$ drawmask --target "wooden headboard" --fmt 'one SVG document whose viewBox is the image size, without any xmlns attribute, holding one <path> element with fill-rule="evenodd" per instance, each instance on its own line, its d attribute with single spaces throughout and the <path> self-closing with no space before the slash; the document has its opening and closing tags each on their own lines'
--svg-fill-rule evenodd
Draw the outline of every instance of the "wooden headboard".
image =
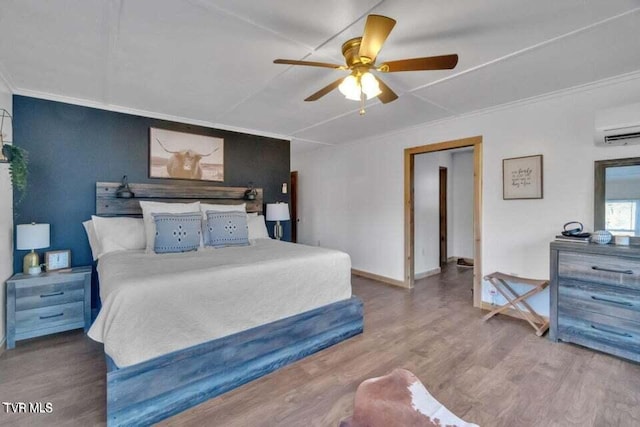
<svg viewBox="0 0 640 427">
<path fill-rule="evenodd" d="M 244 195 L 248 187 L 226 187 L 202 185 L 147 184 L 129 184 L 131 191 L 135 194 L 135 198 L 116 198 L 116 191 L 122 183 L 116 182 L 96 182 L 96 215 L 105 216 L 142 216 L 142 211 L 139 205 L 140 200 L 173 203 L 186 203 L 198 201 L 215 204 L 237 204 L 246 203 L 247 212 L 263 213 L 263 188 L 256 188 L 257 195 L 255 200 L 244 200 Z"/>
</svg>

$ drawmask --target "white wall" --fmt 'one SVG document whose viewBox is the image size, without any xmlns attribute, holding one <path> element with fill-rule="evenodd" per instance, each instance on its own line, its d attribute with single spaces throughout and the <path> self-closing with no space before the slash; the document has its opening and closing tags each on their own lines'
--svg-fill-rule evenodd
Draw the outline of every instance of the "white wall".
<svg viewBox="0 0 640 427">
<path fill-rule="evenodd" d="M 323 246 L 338 248 L 350 254 L 355 268 L 403 281 L 404 252 L 403 239 L 403 148 L 479 135 L 483 136 L 483 177 L 482 274 L 497 271 L 535 278 L 549 278 L 549 242 L 565 222 L 577 219 L 590 229 L 593 225 L 593 160 L 640 156 L 640 146 L 614 147 L 596 147 L 593 142 L 594 116 L 596 110 L 640 101 L 640 78 L 632 76 L 486 112 L 408 129 L 398 133 L 292 155 L 292 166 L 300 175 L 300 215 L 299 242 L 316 244 L 319 239 Z M 537 154 L 544 154 L 544 200 L 503 200 L 501 160 L 505 158 Z M 548 313 L 548 294 L 537 295 L 533 305 L 543 313 Z M 483 291 L 483 300 L 491 301 L 486 284 Z"/>
<path fill-rule="evenodd" d="M 436 152 L 416 155 L 414 166 L 414 178 L 415 256 L 415 275 L 419 277 L 424 274 L 439 269 L 439 167 L 446 167 L 450 175 L 452 170 L 452 158 L 450 152 Z M 453 235 L 450 231 L 453 217 L 453 209 L 452 200 L 449 196 L 447 200 L 448 234 L 448 247 L 453 243 Z M 450 176 L 447 183 L 448 195 L 452 192 L 452 181 Z"/>
<path fill-rule="evenodd" d="M 5 309 L 6 305 L 5 300 L 5 281 L 13 274 L 13 198 L 12 188 L 9 173 L 8 164 L 4 163 L 0 163 L 0 348 L 3 344 L 5 339 L 5 320 L 6 316 Z M 12 114 L 12 93 L 0 78 L 0 108 L 4 108 Z M 6 118 L 3 130 L 5 140 L 12 140 L 11 127 L 11 121 L 7 127 Z"/>
<path fill-rule="evenodd" d="M 452 174 L 450 174 L 450 178 L 452 186 L 452 191 L 450 197 L 452 201 L 452 223 L 450 228 L 453 240 L 449 247 L 449 256 L 459 258 L 474 258 L 474 234 L 473 223 L 474 201 L 474 165 L 473 161 L 474 155 L 473 151 L 452 152 Z"/>
</svg>

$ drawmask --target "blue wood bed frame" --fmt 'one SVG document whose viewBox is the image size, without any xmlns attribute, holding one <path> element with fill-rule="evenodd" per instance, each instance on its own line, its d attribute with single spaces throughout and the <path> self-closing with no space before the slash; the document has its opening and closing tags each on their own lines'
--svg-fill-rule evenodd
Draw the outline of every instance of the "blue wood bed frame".
<svg viewBox="0 0 640 427">
<path fill-rule="evenodd" d="M 360 299 L 353 297 L 287 318 L 161 356 L 135 365 L 118 368 L 107 354 L 107 425 L 112 426 L 147 425 L 164 419 L 276 370 L 281 367 L 363 332 L 363 306 Z M 120 182 L 96 182 L 96 214 L 106 216 L 141 216 L 139 200 L 188 202 L 199 200 L 206 203 L 236 204 L 244 202 L 245 187 L 216 187 L 207 185 L 143 184 L 130 184 L 136 199 L 118 199 L 115 194 Z M 247 212 L 263 212 L 263 190 L 258 188 L 256 200 L 247 202 Z"/>
<path fill-rule="evenodd" d="M 274 322 L 155 358 L 129 367 L 119 368 L 107 357 L 107 422 L 108 426 L 147 425 L 159 421 L 276 370 L 281 367 L 363 332 L 363 305 L 358 297 L 351 298 Z"/>
</svg>

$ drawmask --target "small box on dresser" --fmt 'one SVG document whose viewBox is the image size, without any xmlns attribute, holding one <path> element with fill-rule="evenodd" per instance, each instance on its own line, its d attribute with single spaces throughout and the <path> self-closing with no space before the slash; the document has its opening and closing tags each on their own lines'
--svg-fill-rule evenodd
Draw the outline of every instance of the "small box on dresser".
<svg viewBox="0 0 640 427">
<path fill-rule="evenodd" d="M 86 333 L 91 325 L 91 278 L 92 266 L 74 268 L 67 272 L 50 272 L 32 276 L 20 273 L 13 276 L 7 281 L 6 309 L 7 317 L 7 349 L 13 349 L 16 341 L 73 329 L 83 328 Z"/>
<path fill-rule="evenodd" d="M 550 339 L 556 341 L 560 340 L 577 344 L 638 362 L 640 362 L 640 246 L 624 246 L 554 242 L 551 245 L 550 316 Z"/>
</svg>

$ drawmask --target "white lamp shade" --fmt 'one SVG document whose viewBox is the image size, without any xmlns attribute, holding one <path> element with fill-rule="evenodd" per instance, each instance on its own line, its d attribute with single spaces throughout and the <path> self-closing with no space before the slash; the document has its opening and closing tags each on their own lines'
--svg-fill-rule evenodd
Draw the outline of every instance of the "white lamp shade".
<svg viewBox="0 0 640 427">
<path fill-rule="evenodd" d="M 271 221 L 281 221 L 290 220 L 290 216 L 289 212 L 288 203 L 274 203 L 272 204 L 267 204 L 266 220 Z"/>
<path fill-rule="evenodd" d="M 37 224 L 33 223 L 31 224 L 21 224 L 17 225 L 17 229 L 16 248 L 19 250 L 28 250 L 46 248 L 50 246 L 50 224 Z"/>
</svg>

